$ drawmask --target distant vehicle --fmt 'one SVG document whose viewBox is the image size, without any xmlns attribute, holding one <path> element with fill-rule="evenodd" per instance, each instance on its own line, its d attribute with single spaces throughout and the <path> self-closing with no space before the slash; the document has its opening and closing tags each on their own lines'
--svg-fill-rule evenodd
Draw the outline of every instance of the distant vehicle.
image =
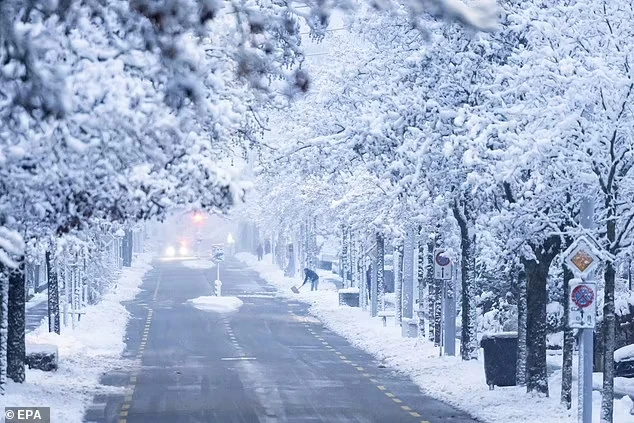
<svg viewBox="0 0 634 423">
<path fill-rule="evenodd" d="M 615 368 L 615 377 L 619 377 L 634 378 L 634 344 L 617 349 L 614 354 Z"/>
<path fill-rule="evenodd" d="M 193 255 L 192 246 L 191 240 L 187 239 L 180 239 L 178 242 L 167 244 L 164 249 L 164 253 L 163 254 L 165 258 L 189 257 Z"/>
</svg>

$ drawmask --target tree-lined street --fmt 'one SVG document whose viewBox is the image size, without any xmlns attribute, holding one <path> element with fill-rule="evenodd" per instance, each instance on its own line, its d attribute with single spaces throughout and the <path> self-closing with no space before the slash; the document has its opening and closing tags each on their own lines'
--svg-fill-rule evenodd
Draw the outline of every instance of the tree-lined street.
<svg viewBox="0 0 634 423">
<path fill-rule="evenodd" d="M 210 270 L 189 269 L 176 261 L 156 263 L 156 270 L 144 281 L 143 292 L 129 307 L 133 314 L 128 333 L 127 356 L 135 357 L 140 345 L 145 321 L 149 322 L 149 333 L 138 369 L 126 379 L 132 392 L 130 402 L 123 396 L 109 397 L 103 422 L 295 422 L 395 422 L 467 423 L 476 421 L 447 405 L 422 395 L 418 387 L 406 378 L 395 373 L 326 328 L 307 312 L 305 304 L 276 297 L 275 290 L 237 260 L 231 260 L 223 272 L 224 296 L 238 296 L 244 303 L 237 312 L 227 314 L 200 310 L 191 305 L 188 300 L 210 294 Z M 151 319 L 146 318 L 149 309 L 153 310 Z"/>
</svg>

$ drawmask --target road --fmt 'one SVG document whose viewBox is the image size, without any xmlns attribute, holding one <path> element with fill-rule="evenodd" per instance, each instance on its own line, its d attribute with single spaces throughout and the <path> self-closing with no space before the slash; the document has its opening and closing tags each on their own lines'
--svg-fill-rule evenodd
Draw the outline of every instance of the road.
<svg viewBox="0 0 634 423">
<path fill-rule="evenodd" d="M 229 314 L 197 310 L 188 300 L 210 294 L 215 271 L 187 268 L 177 261 L 159 262 L 145 279 L 142 293 L 128 307 L 132 314 L 128 330 L 127 356 L 138 364 L 134 371 L 104 376 L 104 383 L 125 385 L 127 394 L 101 398 L 106 407 L 101 416 L 87 416 L 86 420 L 110 423 L 292 422 L 389 422 L 472 423 L 476 420 L 443 403 L 424 396 L 410 380 L 382 366 L 369 355 L 353 347 L 343 338 L 328 330 L 316 319 L 308 314 L 306 305 L 276 297 L 274 289 L 237 261 L 230 261 L 220 269 L 224 296 L 238 296 L 244 303 L 239 311 Z"/>
</svg>

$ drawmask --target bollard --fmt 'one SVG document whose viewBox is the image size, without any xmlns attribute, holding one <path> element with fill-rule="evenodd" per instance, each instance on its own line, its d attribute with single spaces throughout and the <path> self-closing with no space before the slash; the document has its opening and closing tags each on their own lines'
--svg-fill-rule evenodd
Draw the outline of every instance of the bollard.
<svg viewBox="0 0 634 423">
<path fill-rule="evenodd" d="M 222 281 L 221 283 L 221 281 L 217 279 L 215 282 L 215 295 L 217 296 L 221 296 Z"/>
</svg>

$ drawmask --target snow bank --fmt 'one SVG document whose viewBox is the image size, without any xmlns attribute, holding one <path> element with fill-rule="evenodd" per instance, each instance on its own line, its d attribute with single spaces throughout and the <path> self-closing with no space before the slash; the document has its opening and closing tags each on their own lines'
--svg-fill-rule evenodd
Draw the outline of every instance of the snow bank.
<svg viewBox="0 0 634 423">
<path fill-rule="evenodd" d="M 127 370 L 133 363 L 120 357 L 125 347 L 124 339 L 129 314 L 121 302 L 134 299 L 139 291 L 143 276 L 151 267 L 152 253 L 139 254 L 131 268 L 124 268 L 117 283 L 110 292 L 104 295 L 100 303 L 86 308 L 86 312 L 75 331 L 70 326 L 62 328 L 62 335 L 49 333 L 47 319 L 37 329 L 26 335 L 27 344 L 32 350 L 49 344 L 57 347 L 59 354 L 59 369 L 55 372 L 45 372 L 27 369 L 27 381 L 23 384 L 16 384 L 9 381 L 6 388 L 7 394 L 0 398 L 0 408 L 7 406 L 51 406 L 51 421 L 68 422 L 81 422 L 86 408 L 92 402 L 94 394 L 119 392 L 124 388 L 99 386 L 99 380 L 102 374 L 115 369 Z"/>
<path fill-rule="evenodd" d="M 197 259 L 199 260 L 188 260 L 182 261 L 182 265 L 188 268 L 195 269 L 211 269 L 215 267 L 215 263 L 209 260 Z"/>
<path fill-rule="evenodd" d="M 527 393 L 524 387 L 497 388 L 491 392 L 486 385 L 482 358 L 477 361 L 463 361 L 457 357 L 439 356 L 439 349 L 423 339 L 402 338 L 400 327 L 389 326 L 383 327 L 380 318 L 372 318 L 365 312 L 358 308 L 338 306 L 337 292 L 324 291 L 292 293 L 289 288 L 296 284 L 298 279 L 285 277 L 280 269 L 269 262 L 260 262 L 251 254 L 241 253 L 235 256 L 255 270 L 266 280 L 279 288 L 281 295 L 303 301 L 311 305 L 310 311 L 332 330 L 345 337 L 354 345 L 374 355 L 386 365 L 409 375 L 424 393 L 453 405 L 469 413 L 483 422 L 492 423 L 520 422 L 525 423 L 542 423 L 546 422 L 573 423 L 577 421 L 576 403 L 573 402 L 573 410 L 567 410 L 559 404 L 559 392 L 561 388 L 561 372 L 556 372 L 556 377 L 551 378 L 549 386 L 551 394 L 550 398 Z M 615 423 L 634 423 L 634 416 L 629 414 L 633 402 L 626 397 L 615 402 Z M 593 421 L 599 422 L 600 393 L 594 392 Z"/>
<path fill-rule="evenodd" d="M 229 313 L 237 311 L 241 307 L 243 303 L 239 298 L 230 296 L 202 296 L 188 301 L 193 304 L 193 306 L 202 311 L 210 311 L 220 313 Z"/>
</svg>

